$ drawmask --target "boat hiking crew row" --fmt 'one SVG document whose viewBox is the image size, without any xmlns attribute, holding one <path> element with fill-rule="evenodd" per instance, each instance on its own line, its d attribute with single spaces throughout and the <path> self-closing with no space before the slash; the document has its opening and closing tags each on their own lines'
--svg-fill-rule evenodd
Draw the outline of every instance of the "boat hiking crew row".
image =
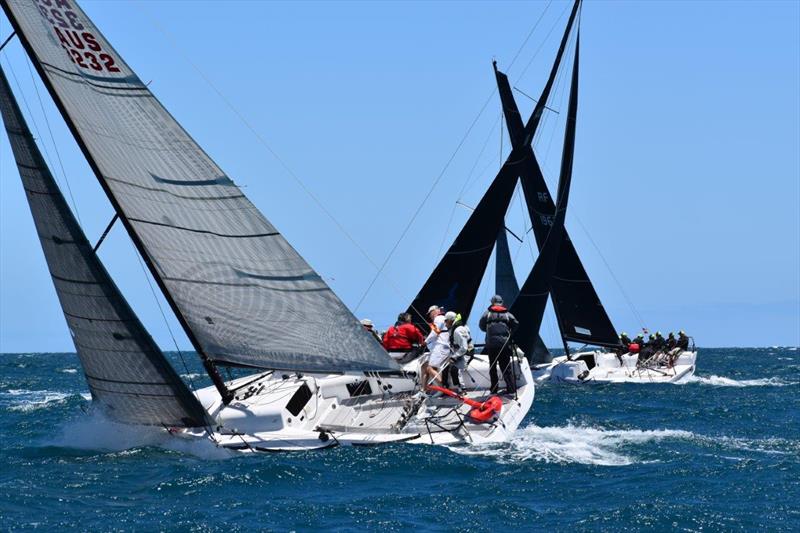
<svg viewBox="0 0 800 533">
<path fill-rule="evenodd" d="M 627 353 L 639 355 L 639 363 L 643 364 L 663 358 L 670 367 L 676 358 L 682 352 L 689 351 L 690 339 L 683 330 L 679 331 L 677 339 L 672 331 L 665 339 L 660 331 L 650 333 L 647 341 L 643 340 L 646 330 L 636 336 L 632 341 L 625 331 L 619 335 L 621 344 L 616 353 L 621 356 Z"/>
<path fill-rule="evenodd" d="M 406 312 L 399 315 L 396 323 L 380 336 L 370 319 L 362 319 L 361 324 L 391 353 L 405 353 L 397 360 L 403 364 L 419 357 L 427 350 L 429 355 L 422 365 L 420 384 L 424 391 L 429 391 L 432 384 L 462 392 L 460 372 L 465 370 L 475 352 L 471 332 L 459 313 L 445 310 L 434 304 L 428 310 L 430 330 L 426 338 L 413 323 L 411 314 Z M 516 393 L 516 380 L 512 365 L 513 345 L 511 338 L 519 323 L 504 305 L 502 297 L 496 294 L 491 300 L 491 305 L 480 318 L 479 328 L 486 333 L 485 352 L 489 356 L 490 366 L 491 393 L 497 393 L 499 388 L 498 365 L 506 384 L 508 394 Z"/>
</svg>

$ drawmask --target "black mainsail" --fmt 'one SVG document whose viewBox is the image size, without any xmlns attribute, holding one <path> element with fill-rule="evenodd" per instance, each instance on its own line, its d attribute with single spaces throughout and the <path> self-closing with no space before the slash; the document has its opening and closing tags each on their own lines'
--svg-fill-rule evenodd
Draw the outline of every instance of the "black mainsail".
<svg viewBox="0 0 800 533">
<path fill-rule="evenodd" d="M 527 123 L 513 140 L 512 150 L 497 175 L 455 240 L 408 308 L 417 326 L 424 330 L 427 317 L 423 316 L 431 304 L 460 312 L 465 320 L 472 309 L 478 290 L 499 234 L 505 228 L 504 221 L 518 178 L 524 175 L 531 166 L 538 166 L 530 144 L 541 120 L 555 76 L 553 73 Z M 558 70 L 565 42 L 575 19 L 580 4 L 578 0 L 573 7 L 562 44 L 552 71 Z M 517 110 L 517 121 L 521 120 Z"/>
<path fill-rule="evenodd" d="M 73 0 L 2 0 L 2 5 L 22 43 L 114 207 L 220 391 L 226 396 L 225 386 L 214 369 L 216 363 L 263 368 L 323 372 L 397 369 L 395 364 L 321 278 L 157 100 Z"/>
<path fill-rule="evenodd" d="M 207 426 L 205 411 L 171 366 L 132 310 L 97 257 L 62 195 L 37 146 L 12 93 L 5 74 L 0 67 L 0 109 L 47 264 L 93 398 L 108 416 L 120 422 L 132 424 L 190 427 Z"/>
<path fill-rule="evenodd" d="M 556 269 L 551 286 L 551 294 L 558 323 L 564 342 L 571 341 L 602 346 L 616 346 L 619 342 L 616 332 L 579 258 L 566 230 L 565 229 L 558 257 Z M 556 214 L 555 206 L 538 162 L 534 155 L 526 159 L 526 168 L 521 179 L 529 215 L 540 253 L 550 231 Z M 524 127 L 506 75 L 496 70 L 497 82 L 512 146 L 516 146 L 525 139 Z M 576 2 L 558 51 L 556 61 L 537 105 L 543 108 L 552 88 L 567 41 L 577 8 L 580 2 Z"/>
<path fill-rule="evenodd" d="M 514 342 L 525 352 L 531 350 L 540 327 L 553 281 L 564 232 L 564 225 L 572 176 L 578 99 L 579 59 L 579 32 L 577 32 L 563 150 L 558 188 L 557 207 L 550 229 L 545 239 L 538 257 L 527 279 L 521 288 L 518 297 L 509 309 L 515 316 L 526 317 L 526 327 L 517 329 L 514 335 Z"/>
</svg>

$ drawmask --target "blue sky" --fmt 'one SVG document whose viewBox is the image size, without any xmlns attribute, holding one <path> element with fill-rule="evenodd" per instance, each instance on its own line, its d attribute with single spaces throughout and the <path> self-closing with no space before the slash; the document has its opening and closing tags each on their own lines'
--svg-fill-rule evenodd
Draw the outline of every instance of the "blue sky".
<svg viewBox="0 0 800 533">
<path fill-rule="evenodd" d="M 509 71 L 513 83 L 528 94 L 538 94 L 554 54 L 567 2 L 305 3 L 211 2 L 81 2 L 83 8 L 164 104 L 353 309 L 376 272 L 374 267 L 309 197 L 229 107 L 233 106 L 317 197 L 375 263 L 382 263 L 494 88 L 491 59 L 506 70 L 535 22 L 542 19 Z M 701 346 L 799 345 L 800 331 L 800 3 L 788 2 L 586 2 L 582 17 L 581 90 L 574 179 L 567 225 L 582 259 L 618 330 L 636 331 L 640 315 L 650 329 L 687 329 Z M 500 165 L 499 104 L 495 95 L 461 146 L 381 277 L 356 312 L 386 326 L 407 306 L 469 213 L 454 202 L 475 205 Z M 43 259 L 5 135 L 0 137 L 0 352 L 73 350 Z M 95 240 L 113 214 L 111 208 L 41 85 L 42 109 L 19 43 L 14 41 L 0 59 L 18 78 L 57 176 L 64 181 L 47 125 L 48 121 L 86 233 Z M 118 225 L 100 251 L 102 259 L 163 349 L 175 346 L 128 237 Z M 552 114 L 535 143 L 551 188 L 555 190 L 562 132 L 557 115 Z M 534 261 L 529 242 L 511 243 L 520 280 Z M 513 203 L 507 224 L 519 234 L 526 228 L 519 203 Z M 542 333 L 549 346 L 559 345 L 553 318 L 547 318 Z M 189 345 L 169 311 L 167 320 L 181 347 Z M 551 105 L 557 110 L 566 106 L 562 83 Z M 10 23 L 0 14 L 0 39 L 10 33 Z M 525 114 L 533 103 L 516 93 Z M 478 298 L 489 298 L 489 283 Z"/>
</svg>

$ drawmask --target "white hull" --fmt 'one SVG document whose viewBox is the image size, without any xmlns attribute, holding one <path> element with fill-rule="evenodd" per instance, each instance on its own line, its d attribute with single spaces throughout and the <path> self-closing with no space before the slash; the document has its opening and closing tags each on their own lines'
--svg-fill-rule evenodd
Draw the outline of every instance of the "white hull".
<svg viewBox="0 0 800 533">
<path fill-rule="evenodd" d="M 432 398 L 421 394 L 415 379 L 407 374 L 350 373 L 342 375 L 301 375 L 277 372 L 248 376 L 229 382 L 229 388 L 236 391 L 236 398 L 227 406 L 223 405 L 216 389 L 211 386 L 197 391 L 197 396 L 215 422 L 210 437 L 218 446 L 245 452 L 268 451 L 297 451 L 328 448 L 338 445 L 364 446 L 398 442 L 441 444 L 500 442 L 507 440 L 515 431 L 532 405 L 535 386 L 528 363 L 523 356 L 516 366 L 518 391 L 516 395 L 502 395 L 503 406 L 498 416 L 485 423 L 477 423 L 469 418 L 470 407 L 453 398 L 446 397 Z M 489 396 L 489 363 L 486 355 L 476 355 L 461 377 L 466 396 L 481 401 Z M 187 437 L 209 437 L 208 432 L 179 431 L 177 435 Z M 419 372 L 419 361 L 413 361 L 402 367 L 405 372 Z"/>
<path fill-rule="evenodd" d="M 601 351 L 572 353 L 568 360 L 567 356 L 555 357 L 551 363 L 534 366 L 533 375 L 535 382 L 548 382 L 581 384 L 586 383 L 675 383 L 684 381 L 695 374 L 697 351 L 685 351 L 680 353 L 670 365 L 664 358 L 657 361 L 652 361 L 645 365 L 638 365 L 638 354 L 626 354 L 621 356 Z"/>
</svg>

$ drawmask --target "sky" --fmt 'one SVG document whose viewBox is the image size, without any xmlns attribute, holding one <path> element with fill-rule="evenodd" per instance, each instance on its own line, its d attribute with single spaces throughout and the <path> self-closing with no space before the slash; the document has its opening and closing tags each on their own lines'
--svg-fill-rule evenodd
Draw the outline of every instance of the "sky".
<svg viewBox="0 0 800 533">
<path fill-rule="evenodd" d="M 508 138 L 501 138 L 499 101 L 494 91 L 493 58 L 524 94 L 539 95 L 570 6 L 565 2 L 225 2 L 117 2 L 79 2 L 109 40 L 167 108 L 358 315 L 386 328 L 414 297 L 470 213 L 466 207 L 477 203 L 509 151 Z M 593 2 L 584 5 L 581 22 L 581 76 L 575 162 L 567 225 L 579 254 L 615 326 L 621 331 L 685 329 L 702 347 L 800 345 L 800 2 Z M 0 134 L 0 352 L 74 351 L 45 263 L 5 133 Z M 40 82 L 34 79 L 18 40 L 13 40 L 0 56 L 16 91 L 25 95 L 33 128 L 63 189 L 67 184 L 87 236 L 96 241 L 114 212 Z M 151 292 L 147 276 L 125 230 L 117 224 L 100 250 L 101 259 L 163 350 L 190 345 L 162 297 Z M 552 190 L 556 189 L 564 116 L 550 112 L 534 145 Z M 522 243 L 510 241 L 520 282 L 533 264 L 535 246 L 529 233 Z M 529 227 L 517 198 L 510 208 L 506 224 L 519 236 Z M 543 323 L 542 336 L 549 347 L 561 345 L 551 312 Z M 566 86 L 561 75 L 550 105 L 557 111 L 566 108 Z M 370 291 L 364 293 L 418 209 L 418 214 Z M 491 267 L 475 308 L 487 304 L 492 291 Z M 532 111 L 532 101 L 515 90 L 523 115 Z M 0 40 L 11 32 L 9 22 L 0 14 Z"/>
</svg>

